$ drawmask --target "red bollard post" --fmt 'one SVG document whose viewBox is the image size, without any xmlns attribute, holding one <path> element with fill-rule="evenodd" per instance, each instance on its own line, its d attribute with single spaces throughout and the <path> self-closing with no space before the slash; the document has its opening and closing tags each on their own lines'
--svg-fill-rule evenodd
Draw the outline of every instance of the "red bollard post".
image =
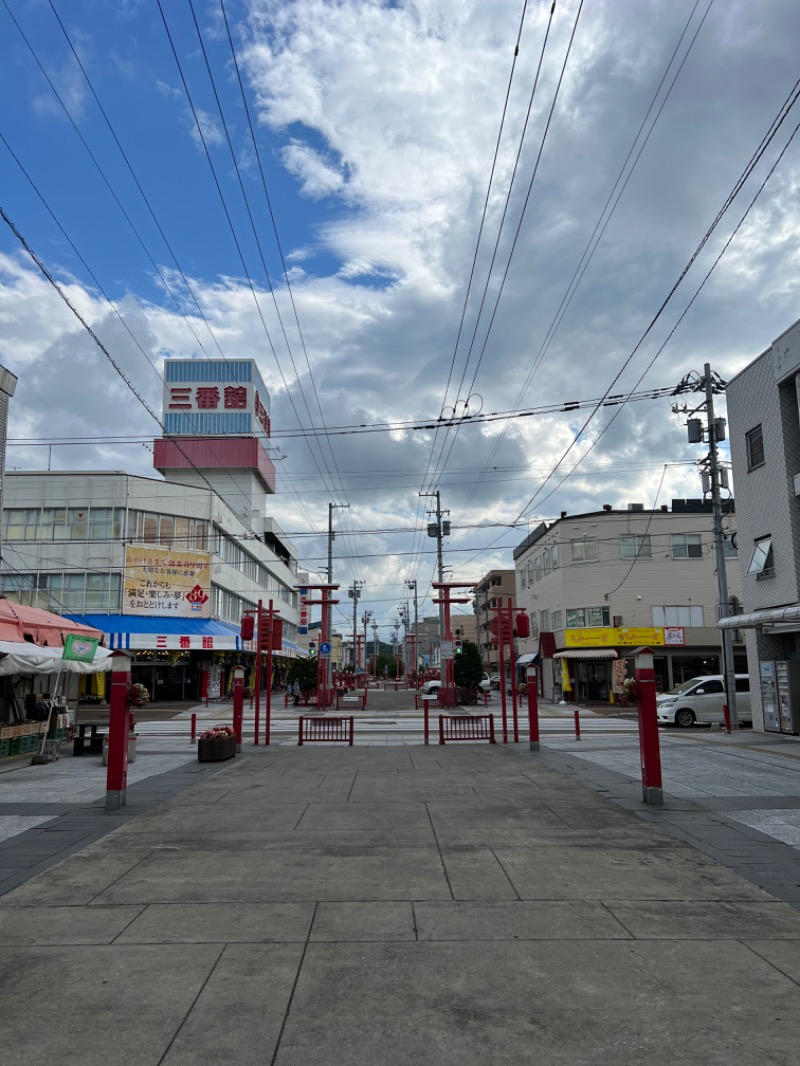
<svg viewBox="0 0 800 1066">
<path fill-rule="evenodd" d="M 196 739 L 196 735 L 197 717 L 196 713 L 192 713 L 191 718 L 191 735 L 190 742 L 194 743 Z"/>
<path fill-rule="evenodd" d="M 526 676 L 528 707 L 530 751 L 540 751 L 538 704 L 537 670 L 535 666 L 527 666 Z"/>
<path fill-rule="evenodd" d="M 653 653 L 651 649 L 642 647 L 635 652 L 636 672 L 636 680 L 639 686 L 638 717 L 642 779 L 643 802 L 655 806 L 663 806 L 663 798 L 657 711 L 657 707 Z"/>
<path fill-rule="evenodd" d="M 575 736 L 576 741 L 581 741 L 580 717 L 578 708 L 574 712 Z"/>
<path fill-rule="evenodd" d="M 106 806 L 106 810 L 117 810 L 126 805 L 128 758 L 128 744 L 131 721 L 129 698 L 129 691 L 131 683 L 130 656 L 121 651 L 114 651 L 110 690 L 110 701 Z"/>
<path fill-rule="evenodd" d="M 727 704 L 723 704 L 723 714 L 725 729 L 726 734 L 731 734 L 731 724 L 730 713 L 729 708 Z"/>
<path fill-rule="evenodd" d="M 241 753 L 242 747 L 243 715 L 244 705 L 244 667 L 238 666 L 233 668 L 233 727 L 236 739 L 236 751 Z"/>
</svg>

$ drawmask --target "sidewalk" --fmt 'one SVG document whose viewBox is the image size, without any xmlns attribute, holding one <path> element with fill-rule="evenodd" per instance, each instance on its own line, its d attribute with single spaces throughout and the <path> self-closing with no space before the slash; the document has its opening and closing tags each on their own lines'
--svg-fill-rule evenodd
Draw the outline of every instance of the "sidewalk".
<svg viewBox="0 0 800 1066">
<path fill-rule="evenodd" d="M 94 812 L 117 829 L 0 898 L 0 1006 L 5 1024 L 3 1062 L 28 1066 L 119 1062 L 131 1066 L 273 1063 L 277 1066 L 488 1066 L 540 1062 L 549 1066 L 680 1066 L 705 1062 L 737 1066 L 794 1064 L 800 1035 L 800 914 L 672 833 L 683 815 L 723 820 L 691 799 L 669 797 L 664 813 L 634 808 L 635 783 L 625 768 L 637 752 L 627 737 L 550 743 L 539 753 L 496 746 L 254 748 L 134 817 Z M 691 761 L 741 759 L 759 790 L 776 756 L 669 737 L 664 740 L 665 762 L 684 765 L 683 789 L 693 788 Z M 739 844 L 795 849 L 740 823 Z M 142 789 L 155 790 L 159 777 L 131 787 L 134 812 Z"/>
</svg>

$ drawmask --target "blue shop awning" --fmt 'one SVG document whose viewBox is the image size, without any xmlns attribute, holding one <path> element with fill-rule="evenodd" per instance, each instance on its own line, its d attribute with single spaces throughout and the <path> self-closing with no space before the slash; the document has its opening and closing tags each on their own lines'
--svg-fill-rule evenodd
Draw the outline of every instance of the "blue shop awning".
<svg viewBox="0 0 800 1066">
<path fill-rule="evenodd" d="M 232 623 L 210 619 L 168 617 L 164 618 L 116 614 L 77 614 L 64 616 L 100 630 L 104 633 L 106 646 L 111 649 L 132 650 L 212 650 L 255 652 L 255 642 L 242 642 L 240 638 L 240 628 Z M 307 651 L 294 642 L 284 639 L 281 654 L 290 658 L 307 657 Z"/>
<path fill-rule="evenodd" d="M 104 633 L 106 646 L 112 649 L 133 650 L 244 650 L 240 635 L 239 627 L 230 623 L 209 619 L 166 617 L 159 618 L 143 616 L 115 614 L 75 614 L 65 616 L 100 630 Z"/>
</svg>

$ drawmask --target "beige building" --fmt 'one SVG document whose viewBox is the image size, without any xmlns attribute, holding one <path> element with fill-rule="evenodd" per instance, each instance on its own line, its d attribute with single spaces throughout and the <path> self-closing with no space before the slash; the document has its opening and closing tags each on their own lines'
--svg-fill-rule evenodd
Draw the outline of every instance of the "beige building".
<svg viewBox="0 0 800 1066">
<path fill-rule="evenodd" d="M 493 609 L 500 605 L 507 607 L 510 600 L 512 608 L 516 606 L 516 575 L 513 569 L 491 570 L 482 577 L 476 586 L 474 603 L 476 628 L 476 638 L 485 670 L 491 674 L 499 673 L 499 648 L 493 643 L 489 628 L 489 621 L 497 616 Z"/>
<path fill-rule="evenodd" d="M 650 511 L 635 503 L 620 511 L 606 505 L 599 511 L 569 517 L 566 512 L 552 524 L 541 523 L 514 551 L 518 606 L 529 614 L 531 635 L 515 649 L 523 664 L 539 654 L 543 695 L 556 699 L 608 701 L 619 691 L 626 670 L 633 673 L 632 653 L 638 645 L 653 647 L 657 689 L 662 692 L 691 677 L 722 672 L 711 502 L 696 500 L 672 500 L 672 506 Z M 734 533 L 736 529 L 733 499 L 723 502 L 728 587 L 732 614 L 739 610 L 741 585 Z M 746 672 L 747 664 L 741 634 L 736 633 L 734 645 L 736 671 Z"/>
</svg>

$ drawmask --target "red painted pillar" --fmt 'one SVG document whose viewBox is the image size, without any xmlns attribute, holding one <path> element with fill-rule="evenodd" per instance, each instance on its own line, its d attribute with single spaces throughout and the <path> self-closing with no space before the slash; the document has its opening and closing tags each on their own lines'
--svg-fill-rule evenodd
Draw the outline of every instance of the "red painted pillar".
<svg viewBox="0 0 800 1066">
<path fill-rule="evenodd" d="M 445 699 L 446 706 L 455 707 L 454 676 L 454 665 L 452 656 L 444 662 L 443 683 L 441 687 L 446 692 Z M 451 628 L 450 603 L 450 588 L 445 588 L 440 591 L 444 602 L 443 607 L 445 640 L 452 645 L 453 639 Z"/>
<path fill-rule="evenodd" d="M 116 810 L 126 805 L 128 757 L 128 743 L 131 721 L 131 717 L 128 693 L 131 685 L 130 658 L 125 652 L 117 650 L 112 653 L 113 664 L 111 673 L 108 756 L 106 810 Z"/>
<path fill-rule="evenodd" d="M 259 745 L 260 713 L 261 683 L 261 655 L 263 626 L 262 611 L 262 601 L 258 600 L 256 623 L 256 647 L 254 697 L 255 701 L 254 722 L 254 745 Z"/>
<path fill-rule="evenodd" d="M 650 648 L 639 648 L 635 654 L 636 674 L 640 695 L 638 707 L 638 726 L 639 730 L 643 799 L 645 803 L 655 806 L 662 806 L 663 798 L 655 680 L 653 654 Z"/>
<path fill-rule="evenodd" d="M 527 666 L 526 673 L 529 726 L 530 744 L 530 750 L 535 751 L 540 750 L 538 707 L 538 695 L 537 670 L 535 666 Z"/>
<path fill-rule="evenodd" d="M 512 686 L 512 715 L 514 743 L 519 743 L 519 728 L 517 690 L 516 659 L 514 649 L 514 628 L 512 598 L 509 596 L 507 611 L 507 628 L 509 647 L 509 657 Z"/>
<path fill-rule="evenodd" d="M 236 738 L 236 751 L 241 753 L 242 747 L 243 717 L 244 703 L 244 678 L 245 672 L 244 667 L 238 666 L 233 668 L 233 727 Z"/>
<path fill-rule="evenodd" d="M 273 637 L 274 617 L 273 600 L 270 598 L 268 610 L 268 637 L 267 660 L 267 674 L 265 698 L 265 746 L 270 746 L 271 718 L 272 667 L 273 647 Z"/>
<path fill-rule="evenodd" d="M 498 615 L 498 646 L 499 668 L 501 680 L 501 703 L 503 735 L 503 743 L 507 745 L 508 739 L 507 695 L 506 688 L 505 665 L 503 643 L 503 629 L 501 612 Z"/>
</svg>

